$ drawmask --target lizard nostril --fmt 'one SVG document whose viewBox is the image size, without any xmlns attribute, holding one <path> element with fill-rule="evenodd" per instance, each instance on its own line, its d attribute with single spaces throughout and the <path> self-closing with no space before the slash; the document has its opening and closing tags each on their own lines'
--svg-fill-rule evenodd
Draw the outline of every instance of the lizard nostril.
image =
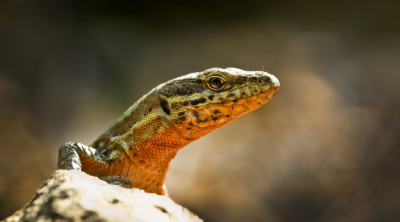
<svg viewBox="0 0 400 222">
<path fill-rule="evenodd" d="M 270 81 L 270 77 L 268 76 L 263 76 L 261 77 L 263 81 L 263 83 L 269 83 Z"/>
</svg>

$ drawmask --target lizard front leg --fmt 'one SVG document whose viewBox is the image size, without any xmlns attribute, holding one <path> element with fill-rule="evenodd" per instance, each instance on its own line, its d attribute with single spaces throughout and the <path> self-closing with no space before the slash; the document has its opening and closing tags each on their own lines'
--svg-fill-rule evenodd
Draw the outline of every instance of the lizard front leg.
<svg viewBox="0 0 400 222">
<path fill-rule="evenodd" d="M 97 150 L 89 146 L 79 143 L 75 143 L 71 142 L 67 143 L 59 149 L 58 162 L 58 169 L 62 169 L 69 170 L 74 169 L 82 171 L 90 175 L 98 177 L 102 180 L 106 181 L 110 184 L 119 185 L 123 187 L 131 186 L 130 182 L 127 178 L 119 176 L 113 175 L 107 175 L 110 170 L 111 164 L 109 163 L 114 160 L 109 160 L 105 157 L 98 153 Z"/>
</svg>

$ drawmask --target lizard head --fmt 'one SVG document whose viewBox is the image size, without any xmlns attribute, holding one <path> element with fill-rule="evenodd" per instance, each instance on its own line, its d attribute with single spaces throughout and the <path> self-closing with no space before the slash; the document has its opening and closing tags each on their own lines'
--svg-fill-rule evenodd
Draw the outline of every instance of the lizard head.
<svg viewBox="0 0 400 222">
<path fill-rule="evenodd" d="M 155 143 L 160 147 L 168 147 L 168 149 L 178 150 L 187 144 L 219 128 L 235 119 L 260 107 L 271 99 L 279 89 L 280 84 L 276 76 L 260 71 L 246 71 L 234 68 L 212 68 L 204 71 L 185 75 L 167 82 L 158 86 L 145 95 L 131 107 L 91 145 L 99 149 L 108 149 L 116 144 L 127 150 L 131 147 L 140 150 L 144 147 L 151 147 Z"/>
<path fill-rule="evenodd" d="M 259 71 L 246 71 L 234 68 L 220 69 L 222 68 L 212 68 L 204 71 L 190 74 L 174 79 L 157 87 L 158 94 L 160 99 L 160 105 L 165 114 L 174 121 L 176 127 L 181 129 L 180 131 L 186 140 L 191 140 L 196 139 L 207 134 L 233 120 L 260 107 L 271 99 L 274 94 L 278 91 L 280 84 L 276 77 L 265 72 Z"/>
</svg>

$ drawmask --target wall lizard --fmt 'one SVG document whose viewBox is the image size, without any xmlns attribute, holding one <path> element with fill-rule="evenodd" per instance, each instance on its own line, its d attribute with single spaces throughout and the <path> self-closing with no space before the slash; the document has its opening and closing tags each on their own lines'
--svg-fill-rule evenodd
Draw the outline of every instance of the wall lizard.
<svg viewBox="0 0 400 222">
<path fill-rule="evenodd" d="M 279 89 L 280 83 L 276 77 L 263 71 L 246 71 L 234 68 L 212 68 L 204 71 L 185 75 L 167 82 L 158 86 L 145 95 L 132 106 L 96 140 L 89 146 L 79 143 L 67 143 L 59 149 L 58 169 L 77 169 L 113 184 L 117 184 L 129 188 L 140 188 L 147 192 L 165 195 L 166 191 L 164 185 L 165 177 L 171 162 L 179 149 L 235 119 L 260 107 L 271 99 Z"/>
</svg>

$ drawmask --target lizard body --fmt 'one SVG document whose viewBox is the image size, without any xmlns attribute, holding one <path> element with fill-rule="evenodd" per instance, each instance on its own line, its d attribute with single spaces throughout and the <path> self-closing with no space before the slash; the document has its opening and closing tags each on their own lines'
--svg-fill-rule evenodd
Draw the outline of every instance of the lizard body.
<svg viewBox="0 0 400 222">
<path fill-rule="evenodd" d="M 172 80 L 158 86 L 145 95 L 132 106 L 96 140 L 89 146 L 78 143 L 67 143 L 59 149 L 58 169 L 77 169 L 109 181 L 128 179 L 126 187 L 139 188 L 151 193 L 165 195 L 164 182 L 166 173 L 170 166 L 170 162 L 175 156 L 178 150 L 195 140 L 226 124 L 234 119 L 258 108 L 270 100 L 279 89 L 280 83 L 276 77 L 265 72 L 257 71 L 245 71 L 234 68 L 221 69 L 215 68 L 204 70 L 206 71 L 189 74 Z"/>
</svg>

